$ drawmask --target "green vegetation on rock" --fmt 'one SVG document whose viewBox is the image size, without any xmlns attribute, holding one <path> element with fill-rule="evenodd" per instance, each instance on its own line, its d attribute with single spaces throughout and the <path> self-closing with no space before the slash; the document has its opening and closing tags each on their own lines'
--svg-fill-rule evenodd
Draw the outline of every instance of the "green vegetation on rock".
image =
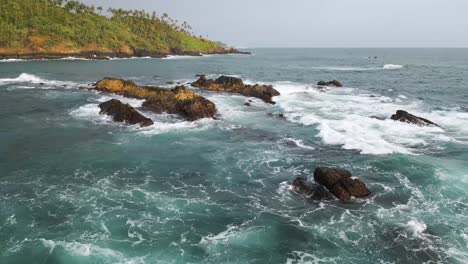
<svg viewBox="0 0 468 264">
<path fill-rule="evenodd" d="M 167 14 L 160 16 L 136 10 L 109 9 L 105 16 L 101 7 L 88 6 L 76 1 L 56 0 L 0 0 L 0 54 L 38 54 L 42 53 L 67 54 L 91 53 L 100 54 L 117 54 L 123 56 L 154 56 L 168 54 L 213 53 L 225 52 L 224 48 L 217 43 L 194 35 L 190 33 L 191 28 L 186 22 L 180 23 L 169 18 Z"/>
</svg>

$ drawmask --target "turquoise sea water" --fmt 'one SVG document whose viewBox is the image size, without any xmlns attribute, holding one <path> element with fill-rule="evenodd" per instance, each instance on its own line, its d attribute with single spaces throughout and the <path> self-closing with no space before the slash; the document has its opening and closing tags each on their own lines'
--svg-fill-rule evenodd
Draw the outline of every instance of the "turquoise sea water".
<svg viewBox="0 0 468 264">
<path fill-rule="evenodd" d="M 468 263 L 468 49 L 256 49 L 253 56 L 235 55 L 101 61 L 69 60 L 41 61 L 0 61 L 0 263 Z M 223 74 L 239 76 L 248 82 L 273 84 L 282 94 L 274 99 L 277 105 L 268 105 L 254 98 L 251 108 L 243 105 L 249 98 L 231 94 L 197 91 L 217 104 L 220 120 L 182 121 L 173 116 L 142 112 L 155 121 L 155 125 L 147 128 L 129 127 L 117 124 L 98 114 L 98 103 L 115 97 L 138 107 L 143 101 L 96 93 L 78 88 L 107 76 L 130 79 L 139 84 L 165 85 L 167 81 L 192 82 L 198 72 L 214 76 Z M 290 184 L 298 176 L 311 177 L 316 166 L 331 166 L 347 169 L 367 183 L 372 193 L 370 197 L 344 203 L 337 201 L 309 201 L 291 191 Z M 425 127 L 385 120 L 399 108 L 434 121 L 445 128 Z M 313 87 L 321 79 L 339 79 L 345 87 L 322 92 Z M 276 117 L 282 112 L 286 119 Z"/>
</svg>

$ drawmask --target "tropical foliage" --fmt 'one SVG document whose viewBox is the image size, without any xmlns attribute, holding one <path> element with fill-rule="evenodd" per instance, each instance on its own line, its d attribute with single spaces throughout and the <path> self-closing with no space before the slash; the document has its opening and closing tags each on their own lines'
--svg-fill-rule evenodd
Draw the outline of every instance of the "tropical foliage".
<svg viewBox="0 0 468 264">
<path fill-rule="evenodd" d="M 143 11 L 135 10 L 110 9 L 105 12 L 102 7 L 88 6 L 77 1 L 65 0 L 0 0 L 0 48 L 18 49 L 25 48 L 39 48 L 44 51 L 60 47 L 68 47 L 78 49 L 88 47 L 95 47 L 96 49 L 118 51 L 124 48 L 143 51 L 164 53 L 177 52 L 213 52 L 218 51 L 222 48 L 216 43 L 195 35 L 191 33 L 191 27 L 185 22 L 180 22 L 173 20 L 166 14 L 159 16 L 154 12 L 150 14 Z"/>
</svg>

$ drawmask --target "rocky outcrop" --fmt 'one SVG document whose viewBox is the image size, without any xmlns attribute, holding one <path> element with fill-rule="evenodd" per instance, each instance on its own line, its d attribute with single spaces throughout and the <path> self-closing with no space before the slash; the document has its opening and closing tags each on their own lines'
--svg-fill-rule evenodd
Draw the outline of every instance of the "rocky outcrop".
<svg viewBox="0 0 468 264">
<path fill-rule="evenodd" d="M 259 98 L 265 102 L 272 104 L 276 103 L 272 101 L 272 97 L 281 95 L 281 94 L 270 85 L 248 85 L 244 84 L 240 78 L 225 76 L 221 76 L 214 80 L 210 79 L 206 79 L 205 75 L 200 75 L 198 80 L 190 84 L 193 86 L 201 89 L 214 91 L 234 93 L 240 94 L 246 96 Z"/>
<path fill-rule="evenodd" d="M 337 87 L 341 87 L 343 86 L 340 82 L 336 80 L 326 81 L 320 80 L 322 81 L 320 81 L 316 84 L 320 86 Z"/>
<path fill-rule="evenodd" d="M 402 110 L 398 110 L 395 115 L 390 116 L 392 120 L 404 122 L 418 125 L 419 126 L 431 126 L 431 125 L 439 127 L 441 127 L 431 121 L 424 118 L 413 115 L 407 112 Z"/>
<path fill-rule="evenodd" d="M 316 200 L 333 199 L 333 195 L 325 188 L 321 185 L 307 181 L 307 179 L 303 177 L 297 177 L 293 182 L 293 187 L 294 191 L 311 199 Z"/>
<path fill-rule="evenodd" d="M 140 124 L 141 127 L 149 126 L 154 124 L 152 120 L 142 115 L 131 106 L 129 104 L 125 104 L 120 101 L 115 99 L 110 100 L 99 104 L 99 108 L 101 109 L 100 114 L 104 114 L 112 116 L 113 121 L 117 122 L 121 122 L 132 125 L 136 124 Z"/>
<path fill-rule="evenodd" d="M 334 196 L 343 201 L 349 200 L 351 196 L 358 197 L 363 197 L 368 196 L 370 192 L 365 184 L 361 180 L 352 178 L 351 172 L 345 170 L 330 168 L 322 167 L 318 167 L 314 172 L 314 180 L 329 190 Z"/>
<path fill-rule="evenodd" d="M 157 113 L 164 113 L 176 114 L 187 120 L 192 121 L 204 118 L 214 118 L 217 112 L 215 104 L 207 99 L 188 89 L 184 86 L 178 86 L 170 90 L 158 87 L 144 86 L 138 86 L 131 81 L 113 78 L 105 78 L 95 83 L 95 89 L 102 92 L 112 93 L 128 97 L 147 100 L 142 105 L 147 109 Z"/>
</svg>

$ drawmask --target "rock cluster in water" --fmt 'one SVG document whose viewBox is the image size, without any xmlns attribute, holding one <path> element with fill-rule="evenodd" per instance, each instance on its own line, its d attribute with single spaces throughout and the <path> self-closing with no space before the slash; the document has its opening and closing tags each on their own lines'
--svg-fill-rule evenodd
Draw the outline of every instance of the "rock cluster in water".
<svg viewBox="0 0 468 264">
<path fill-rule="evenodd" d="M 419 126 L 431 126 L 431 125 L 435 126 L 440 127 L 440 126 L 427 119 L 413 115 L 407 112 L 402 110 L 398 110 L 395 115 L 390 116 L 392 120 L 404 122 L 418 125 Z"/>
<path fill-rule="evenodd" d="M 318 183 L 313 183 L 307 182 L 305 178 L 300 177 L 295 179 L 293 183 L 293 187 L 296 192 L 303 194 L 312 199 L 320 200 L 323 199 L 330 199 L 332 195 L 341 200 L 346 201 L 352 197 L 364 197 L 369 196 L 370 192 L 365 183 L 358 179 L 353 178 L 351 173 L 348 171 L 334 168 L 320 167 L 314 171 L 314 180 Z"/>
<path fill-rule="evenodd" d="M 125 104 L 120 101 L 115 99 L 110 100 L 99 104 L 99 108 L 101 109 L 100 114 L 104 114 L 112 116 L 113 121 L 118 122 L 122 122 L 128 124 L 138 124 L 142 127 L 150 126 L 154 124 L 152 120 L 146 117 L 141 114 L 131 106 L 129 104 Z"/>
<path fill-rule="evenodd" d="M 318 82 L 317 85 L 320 86 L 337 87 L 342 87 L 343 85 L 338 80 L 324 81 L 322 80 Z"/>
<path fill-rule="evenodd" d="M 99 91 L 117 94 L 122 96 L 140 99 L 144 99 L 143 107 L 157 113 L 164 113 L 176 114 L 187 120 L 192 121 L 204 118 L 214 118 L 217 112 L 215 104 L 207 99 L 188 89 L 184 86 L 178 86 L 170 90 L 158 87 L 144 86 L 138 86 L 131 81 L 113 78 L 105 78 L 95 83 L 95 89 Z"/>
<path fill-rule="evenodd" d="M 210 79 L 206 79 L 205 75 L 198 75 L 199 79 L 191 84 L 193 86 L 202 89 L 216 91 L 233 93 L 237 93 L 246 96 L 259 98 L 265 102 L 272 104 L 276 103 L 272 101 L 272 97 L 281 95 L 281 94 L 270 85 L 247 85 L 239 78 L 227 76 L 221 76 L 214 80 Z"/>
</svg>

